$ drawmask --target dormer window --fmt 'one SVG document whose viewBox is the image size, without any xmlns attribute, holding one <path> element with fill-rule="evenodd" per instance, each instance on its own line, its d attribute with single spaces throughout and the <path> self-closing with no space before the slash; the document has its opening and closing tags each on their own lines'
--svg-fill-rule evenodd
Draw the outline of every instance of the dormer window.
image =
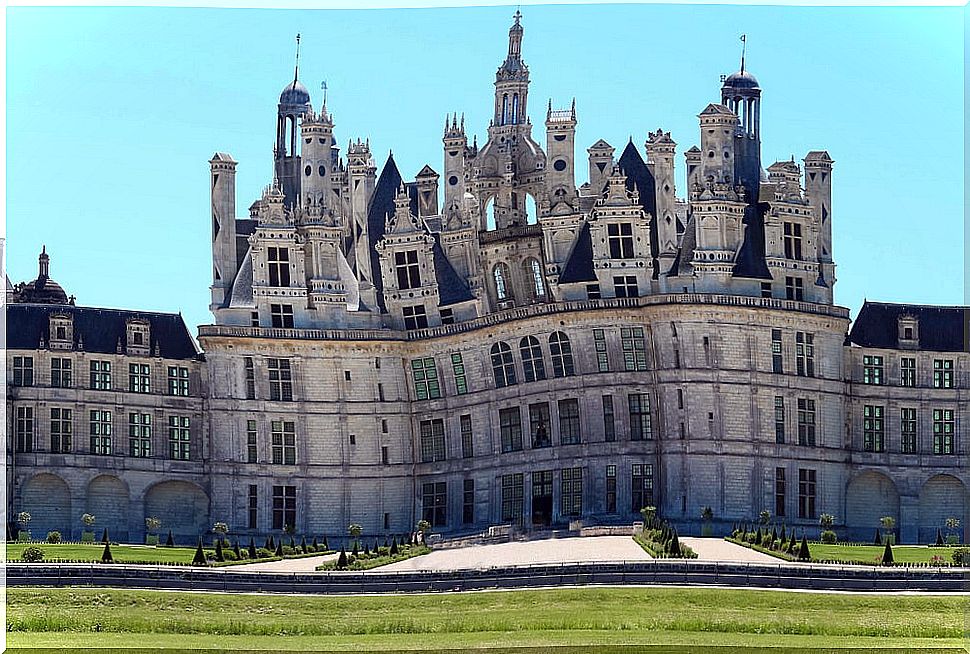
<svg viewBox="0 0 970 654">
<path fill-rule="evenodd" d="M 71 315 L 67 314 L 52 314 L 49 318 L 49 345 L 51 349 L 73 349 L 73 320 Z"/>
<path fill-rule="evenodd" d="M 150 335 L 150 327 L 148 321 L 137 319 L 132 319 L 127 321 L 126 326 L 126 350 L 128 354 L 145 355 L 149 355 Z"/>
<path fill-rule="evenodd" d="M 909 349 L 917 349 L 919 342 L 919 325 L 918 318 L 912 315 L 904 315 L 899 317 L 897 322 L 898 332 L 898 341 L 899 347 Z"/>
</svg>

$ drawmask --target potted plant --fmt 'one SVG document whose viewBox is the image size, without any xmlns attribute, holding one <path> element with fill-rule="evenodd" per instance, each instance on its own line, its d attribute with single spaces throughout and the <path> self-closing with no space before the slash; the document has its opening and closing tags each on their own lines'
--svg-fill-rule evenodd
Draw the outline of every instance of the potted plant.
<svg viewBox="0 0 970 654">
<path fill-rule="evenodd" d="M 820 539 L 822 543 L 831 544 L 835 544 L 837 541 L 837 533 L 831 528 L 834 526 L 835 516 L 831 514 L 824 513 L 819 516 L 819 522 L 821 529 Z"/>
<path fill-rule="evenodd" d="M 959 544 L 960 540 L 958 531 L 962 522 L 956 517 L 949 517 L 944 521 L 948 532 L 946 542 L 949 545 Z"/>
<path fill-rule="evenodd" d="M 227 523 L 223 522 L 216 522 L 213 526 L 212 530 L 217 536 L 217 542 L 223 542 L 229 530 Z"/>
<path fill-rule="evenodd" d="M 713 519 L 714 515 L 712 507 L 708 506 L 704 506 L 701 510 L 701 517 L 703 522 L 701 536 L 704 537 L 710 537 L 712 534 L 712 527 L 711 523 Z"/>
<path fill-rule="evenodd" d="M 417 523 L 417 530 L 421 536 L 421 541 L 423 545 L 426 541 L 426 534 L 431 528 L 431 523 L 426 520 L 422 520 Z"/>
<path fill-rule="evenodd" d="M 86 513 L 81 516 L 81 521 L 86 529 L 82 532 L 81 541 L 83 543 L 93 543 L 95 540 L 95 534 L 92 528 L 96 521 L 96 517 L 90 513 Z"/>
<path fill-rule="evenodd" d="M 769 510 L 765 509 L 760 512 L 759 517 L 760 524 L 763 526 L 767 526 L 771 519 L 771 514 Z"/>
<path fill-rule="evenodd" d="M 356 523 L 352 523 L 348 525 L 348 533 L 354 540 L 353 549 L 359 549 L 359 545 L 358 540 L 362 533 L 362 526 Z"/>
<path fill-rule="evenodd" d="M 653 529 L 656 518 L 657 512 L 656 507 L 652 506 L 646 506 L 640 509 L 640 513 L 643 518 L 645 528 Z"/>
<path fill-rule="evenodd" d="M 895 542 L 893 533 L 896 522 L 892 516 L 884 516 L 880 518 L 880 523 L 884 532 L 884 541 L 891 543 Z"/>
<path fill-rule="evenodd" d="M 22 511 L 17 515 L 17 522 L 23 527 L 18 532 L 18 542 L 29 542 L 31 537 L 28 528 L 31 518 L 30 512 Z"/>
<path fill-rule="evenodd" d="M 157 546 L 159 543 L 159 536 L 153 532 L 157 531 L 161 526 L 161 522 L 159 518 L 153 516 L 145 518 L 146 532 L 146 545 L 153 545 Z"/>
</svg>

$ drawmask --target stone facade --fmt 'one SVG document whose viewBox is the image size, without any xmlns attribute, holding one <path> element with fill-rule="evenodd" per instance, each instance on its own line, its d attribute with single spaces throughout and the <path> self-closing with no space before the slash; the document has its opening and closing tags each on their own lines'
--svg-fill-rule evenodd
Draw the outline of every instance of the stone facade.
<svg viewBox="0 0 970 654">
<path fill-rule="evenodd" d="M 711 506 L 719 530 L 767 510 L 790 525 L 814 527 L 821 513 L 832 513 L 844 538 L 869 538 L 883 515 L 896 516 L 903 540 L 931 539 L 947 517 L 968 518 L 961 415 L 969 382 L 962 310 L 867 304 L 849 333 L 848 310 L 833 304 L 831 157 L 821 150 L 806 154 L 803 171 L 792 159 L 761 167 L 761 88 L 745 69 L 724 78 L 719 99 L 699 113 L 700 145 L 686 150 L 687 197 L 675 194 L 675 142 L 667 131 L 649 132 L 642 155 L 632 141 L 620 153 L 602 139 L 588 148 L 589 180 L 577 187 L 574 156 L 577 109 L 546 109 L 545 151 L 533 135 L 527 105 L 530 73 L 522 58 L 523 28 L 517 13 L 495 84 L 494 111 L 483 147 L 468 141 L 463 118 L 447 116 L 443 137 L 443 177 L 427 165 L 408 183 L 390 156 L 378 175 L 367 140 L 351 140 L 345 161 L 335 143 L 335 121 L 325 105 L 317 113 L 297 75 L 280 96 L 274 179 L 244 218 L 235 218 L 235 160 L 221 152 L 211 159 L 214 324 L 198 328 L 204 359 L 191 352 L 191 380 L 192 449 L 189 461 L 173 461 L 157 448 L 150 457 L 94 456 L 82 446 L 68 456 L 37 448 L 14 455 L 14 511 L 48 497 L 50 525 L 93 504 L 134 538 L 147 514 L 189 535 L 220 519 L 238 534 L 262 535 L 289 526 L 305 534 L 341 534 L 356 521 L 370 534 L 407 532 L 422 518 L 442 532 L 480 531 L 498 523 L 540 529 L 572 522 L 629 523 L 647 503 L 683 528 L 696 531 L 702 507 Z M 19 407 L 60 401 L 61 388 L 15 386 L 12 348 L 7 357 L 12 439 Z M 158 422 L 177 410 L 174 398 L 121 391 L 111 396 L 117 418 L 150 399 Z M 170 362 L 121 348 L 114 367 L 145 361 L 158 375 Z M 103 401 L 98 390 L 76 389 L 76 416 Z M 899 369 L 903 357 L 917 359 L 912 385 Z M 28 346 L 46 367 L 52 345 Z M 881 357 L 883 372 L 875 384 L 873 357 Z M 954 319 L 944 340 L 930 336 Z M 90 356 L 75 344 L 78 366 Z"/>
</svg>

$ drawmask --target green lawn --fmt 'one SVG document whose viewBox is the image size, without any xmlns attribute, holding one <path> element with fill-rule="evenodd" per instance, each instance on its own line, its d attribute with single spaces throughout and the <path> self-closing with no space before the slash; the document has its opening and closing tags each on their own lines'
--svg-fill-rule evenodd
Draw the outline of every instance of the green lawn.
<svg viewBox="0 0 970 654">
<path fill-rule="evenodd" d="M 809 543 L 809 548 L 811 555 L 814 559 L 869 563 L 874 564 L 880 561 L 884 551 L 884 546 L 870 545 L 831 545 L 816 543 Z M 952 552 L 956 549 L 952 547 L 936 547 L 899 545 L 892 548 L 894 561 L 898 563 L 929 563 L 934 555 L 942 557 L 945 563 L 952 563 Z"/>
<path fill-rule="evenodd" d="M 23 550 L 29 546 L 38 546 L 45 552 L 44 561 L 72 560 L 77 561 L 100 561 L 104 547 L 102 543 L 92 544 L 62 543 L 58 544 L 38 543 L 7 543 L 6 548 L 7 561 L 20 561 Z M 196 551 L 196 547 L 176 547 L 172 548 L 140 545 L 120 545 L 111 544 L 112 556 L 116 562 L 141 563 L 152 562 L 165 563 L 169 562 L 190 564 Z"/>
<path fill-rule="evenodd" d="M 7 588 L 7 642 L 9 647 L 109 647 L 141 642 L 156 647 L 192 648 L 196 647 L 355 650 L 503 647 L 556 644 L 570 645 L 643 644 L 665 645 L 718 644 L 740 648 L 764 646 L 800 648 L 847 646 L 860 647 L 959 647 L 963 641 L 965 596 L 820 594 L 722 589 L 598 588 L 447 594 L 339 597 L 246 595 L 89 589 L 39 589 Z"/>
</svg>

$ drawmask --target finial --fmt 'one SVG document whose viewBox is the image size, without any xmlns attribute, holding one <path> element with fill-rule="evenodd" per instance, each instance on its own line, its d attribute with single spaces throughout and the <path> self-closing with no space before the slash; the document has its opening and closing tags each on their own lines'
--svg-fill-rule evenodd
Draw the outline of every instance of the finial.
<svg viewBox="0 0 970 654">
<path fill-rule="evenodd" d="M 300 43 L 301 37 L 299 33 L 296 36 L 296 58 L 294 78 L 294 86 L 298 78 L 299 57 L 300 53 Z"/>
<path fill-rule="evenodd" d="M 46 252 L 46 245 L 42 245 L 42 251 L 39 257 L 39 277 L 49 277 L 49 257 Z"/>
<path fill-rule="evenodd" d="M 461 115 L 461 119 L 460 123 L 461 131 L 464 132 L 464 111 Z"/>
<path fill-rule="evenodd" d="M 327 95 L 328 87 L 326 80 L 321 81 L 321 88 L 323 92 L 323 102 L 321 114 L 326 114 Z"/>
<path fill-rule="evenodd" d="M 520 20 L 522 15 L 520 11 L 520 6 L 517 6 L 517 9 L 514 15 L 515 25 L 519 25 L 520 24 Z"/>
<path fill-rule="evenodd" d="M 746 35 L 742 34 L 740 38 L 742 45 L 740 72 L 743 76 L 744 72 L 745 60 L 746 38 Z"/>
</svg>

